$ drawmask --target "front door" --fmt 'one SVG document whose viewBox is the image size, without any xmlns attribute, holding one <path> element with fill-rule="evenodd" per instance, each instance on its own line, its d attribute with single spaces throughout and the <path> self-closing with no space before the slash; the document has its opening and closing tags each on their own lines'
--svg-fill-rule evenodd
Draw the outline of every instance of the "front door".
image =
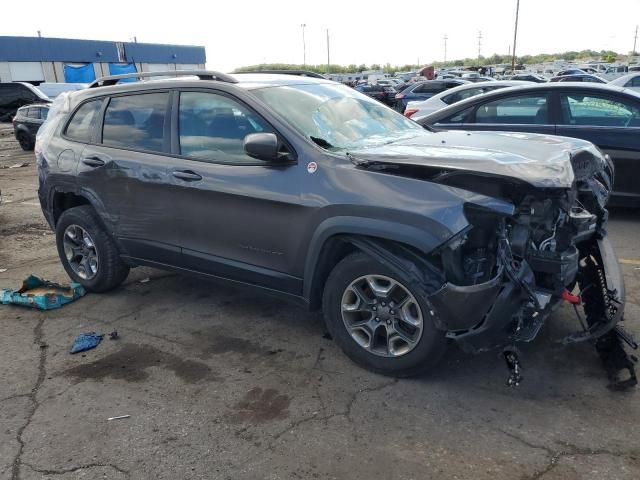
<svg viewBox="0 0 640 480">
<path fill-rule="evenodd" d="M 467 110 L 454 114 L 449 118 L 435 124 L 436 127 L 447 129 L 476 130 L 487 131 L 506 131 L 548 134 L 555 134 L 555 126 L 549 116 L 551 96 L 546 93 L 522 93 L 524 94 L 506 96 L 480 104 Z"/>
<path fill-rule="evenodd" d="M 243 141 L 247 134 L 266 132 L 277 133 L 266 121 L 240 101 L 225 94 L 208 91 L 181 91 L 179 101 L 176 130 L 175 158 L 171 160 L 171 196 L 180 212 L 183 255 L 186 268 L 208 274 L 297 294 L 301 293 L 301 281 L 291 275 L 305 224 L 304 218 L 309 212 L 300 205 L 300 170 L 294 161 L 271 163 L 250 158 L 243 150 Z"/>
</svg>

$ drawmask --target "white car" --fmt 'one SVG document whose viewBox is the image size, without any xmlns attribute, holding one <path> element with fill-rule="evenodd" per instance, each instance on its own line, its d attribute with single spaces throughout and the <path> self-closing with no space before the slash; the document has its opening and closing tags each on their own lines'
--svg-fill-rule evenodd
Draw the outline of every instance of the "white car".
<svg viewBox="0 0 640 480">
<path fill-rule="evenodd" d="M 413 101 L 409 102 L 404 112 L 405 116 L 413 120 L 418 121 L 423 117 L 447 106 L 465 99 L 494 90 L 501 88 L 509 87 L 533 83 L 525 81 L 502 80 L 495 81 L 466 84 L 446 90 L 427 99 L 422 101 Z"/>
<path fill-rule="evenodd" d="M 608 85 L 614 85 L 626 88 L 629 88 L 633 90 L 640 91 L 640 72 L 635 72 L 622 76 L 610 81 Z"/>
</svg>

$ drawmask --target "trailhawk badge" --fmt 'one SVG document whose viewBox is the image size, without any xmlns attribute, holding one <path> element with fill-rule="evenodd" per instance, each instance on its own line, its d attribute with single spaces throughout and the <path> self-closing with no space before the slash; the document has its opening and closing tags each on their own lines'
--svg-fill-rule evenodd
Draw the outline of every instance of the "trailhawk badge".
<svg viewBox="0 0 640 480">
<path fill-rule="evenodd" d="M 316 162 L 309 162 L 307 165 L 307 169 L 308 173 L 312 174 L 316 172 L 318 168 L 318 166 Z"/>
</svg>

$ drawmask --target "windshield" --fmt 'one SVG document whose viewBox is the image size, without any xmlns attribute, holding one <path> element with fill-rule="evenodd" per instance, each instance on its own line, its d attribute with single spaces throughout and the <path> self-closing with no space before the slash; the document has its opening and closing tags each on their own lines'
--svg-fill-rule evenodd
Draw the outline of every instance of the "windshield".
<svg viewBox="0 0 640 480">
<path fill-rule="evenodd" d="M 372 147 L 420 135 L 429 134 L 421 126 L 374 100 L 346 86 L 335 84 L 308 84 L 261 88 L 251 91 L 291 123 L 293 127 L 319 145 L 332 150 L 348 150 Z"/>
</svg>

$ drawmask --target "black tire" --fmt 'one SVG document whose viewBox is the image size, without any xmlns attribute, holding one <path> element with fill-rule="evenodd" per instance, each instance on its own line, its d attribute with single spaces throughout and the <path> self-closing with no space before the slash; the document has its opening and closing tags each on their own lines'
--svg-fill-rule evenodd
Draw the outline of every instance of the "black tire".
<svg viewBox="0 0 640 480">
<path fill-rule="evenodd" d="M 24 132 L 18 132 L 17 136 L 16 134 L 16 139 L 17 139 L 20 146 L 24 151 L 30 151 L 34 150 L 34 142 L 32 138 L 27 134 Z"/>
<path fill-rule="evenodd" d="M 95 211 L 91 206 L 86 205 L 72 208 L 63 212 L 56 225 L 56 240 L 59 256 L 66 271 L 72 280 L 82 285 L 87 291 L 99 293 L 108 291 L 120 285 L 126 278 L 129 272 L 129 268 L 121 259 L 117 248 L 113 240 L 105 230 Z M 72 225 L 76 225 L 82 228 L 89 234 L 95 245 L 98 259 L 98 267 L 94 277 L 88 279 L 80 277 L 72 267 L 65 254 L 63 239 L 66 229 Z"/>
<path fill-rule="evenodd" d="M 411 285 L 410 278 L 396 274 L 379 262 L 364 253 L 358 252 L 346 257 L 336 265 L 328 277 L 323 294 L 323 311 L 326 324 L 335 341 L 350 359 L 359 365 L 374 372 L 395 377 L 407 377 L 422 374 L 435 366 L 445 352 L 447 343 L 444 333 L 436 328 L 430 313 L 432 309 Z M 357 343 L 350 334 L 342 318 L 342 296 L 351 282 L 365 275 L 383 275 L 398 282 L 413 295 L 423 313 L 422 335 L 414 348 L 401 356 L 391 357 L 382 357 L 370 352 Z M 434 284 L 427 289 L 433 291 L 440 286 Z"/>
</svg>

